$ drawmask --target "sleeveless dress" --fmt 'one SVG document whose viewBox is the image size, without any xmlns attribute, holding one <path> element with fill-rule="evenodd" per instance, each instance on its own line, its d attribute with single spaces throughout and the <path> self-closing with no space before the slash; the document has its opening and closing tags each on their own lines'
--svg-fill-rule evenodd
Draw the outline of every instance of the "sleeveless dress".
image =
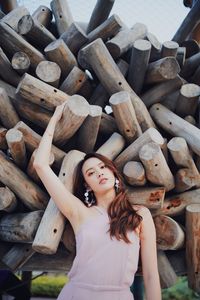
<svg viewBox="0 0 200 300">
<path fill-rule="evenodd" d="M 76 240 L 76 256 L 73 262 L 72 268 L 68 274 L 69 282 L 63 287 L 57 299 L 58 300 L 133 300 L 133 295 L 130 291 L 130 287 L 134 279 L 135 272 L 137 271 L 138 265 L 140 242 L 138 235 L 134 231 L 127 234 L 131 243 L 127 244 L 122 240 L 118 241 L 114 236 L 111 240 L 109 232 L 107 232 L 109 228 L 109 217 L 106 210 L 97 206 L 93 206 L 98 210 L 99 214 L 93 218 L 93 216 L 83 223 L 75 236 Z"/>
</svg>

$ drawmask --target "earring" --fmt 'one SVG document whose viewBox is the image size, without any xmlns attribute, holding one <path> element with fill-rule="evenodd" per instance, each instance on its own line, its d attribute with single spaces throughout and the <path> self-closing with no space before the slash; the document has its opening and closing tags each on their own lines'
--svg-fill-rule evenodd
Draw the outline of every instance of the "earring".
<svg viewBox="0 0 200 300">
<path fill-rule="evenodd" d="M 119 190 L 119 181 L 116 177 L 115 182 L 115 187 L 117 193 Z"/>
<path fill-rule="evenodd" d="M 85 198 L 84 201 L 88 207 L 92 206 L 93 203 L 95 203 L 95 201 L 93 197 L 92 196 L 92 192 L 90 196 L 89 193 L 90 192 L 92 191 L 87 188 L 85 193 L 84 194 Z"/>
</svg>

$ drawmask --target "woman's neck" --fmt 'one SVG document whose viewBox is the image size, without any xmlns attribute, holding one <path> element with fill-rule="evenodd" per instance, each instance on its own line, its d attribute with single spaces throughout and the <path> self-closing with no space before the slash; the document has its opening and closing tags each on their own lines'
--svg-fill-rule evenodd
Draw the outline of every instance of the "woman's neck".
<svg viewBox="0 0 200 300">
<path fill-rule="evenodd" d="M 110 190 L 105 193 L 101 194 L 95 194 L 96 200 L 97 200 L 97 204 L 99 207 L 103 207 L 103 208 L 107 209 L 112 201 L 115 199 L 116 195 L 115 190 Z"/>
</svg>

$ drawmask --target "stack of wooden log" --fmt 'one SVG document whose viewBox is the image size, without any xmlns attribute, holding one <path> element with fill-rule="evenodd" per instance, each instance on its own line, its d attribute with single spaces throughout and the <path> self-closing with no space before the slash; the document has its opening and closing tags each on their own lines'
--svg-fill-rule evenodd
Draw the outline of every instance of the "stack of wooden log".
<svg viewBox="0 0 200 300">
<path fill-rule="evenodd" d="M 33 167 L 33 160 L 42 135 L 56 106 L 66 101 L 63 116 L 57 125 L 54 135 L 50 165 L 68 189 L 73 192 L 73 180 L 77 164 L 87 152 L 96 151 L 105 155 L 114 161 L 124 177 L 130 203 L 146 205 L 151 211 L 156 225 L 159 271 L 162 287 L 169 287 L 175 283 L 178 275 L 188 275 L 189 286 L 196 291 L 200 292 L 200 169 L 200 122 L 199 115 L 200 75 L 200 53 L 198 43 L 193 39 L 191 34 L 200 18 L 200 0 L 194 5 L 172 39 L 161 44 L 144 24 L 136 23 L 129 29 L 116 14 L 109 16 L 114 0 L 98 0 L 88 24 L 74 22 L 67 0 L 52 0 L 50 8 L 41 6 L 31 15 L 25 6 L 11 5 L 17 1 L 8 1 L 10 5 L 9 9 L 0 12 L 0 135 L 0 212 L 1 268 L 9 268 L 13 270 L 69 270 L 75 254 L 75 241 L 72 229 L 49 196 Z"/>
</svg>

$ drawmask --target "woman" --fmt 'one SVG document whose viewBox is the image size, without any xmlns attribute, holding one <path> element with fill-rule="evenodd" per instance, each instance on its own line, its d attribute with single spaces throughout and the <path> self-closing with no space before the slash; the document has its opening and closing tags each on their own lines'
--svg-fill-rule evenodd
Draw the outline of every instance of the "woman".
<svg viewBox="0 0 200 300">
<path fill-rule="evenodd" d="M 130 286 L 138 266 L 139 248 L 141 252 L 142 268 L 143 273 L 146 297 L 147 300 L 161 300 L 161 292 L 157 264 L 156 239 L 154 224 L 150 213 L 148 209 L 142 206 L 132 205 L 128 202 L 122 183 L 121 177 L 112 162 L 103 156 L 94 153 L 85 156 L 84 160 L 80 162 L 77 172 L 77 176 L 75 184 L 75 195 L 69 192 L 49 166 L 49 160 L 53 135 L 57 122 L 62 118 L 62 114 L 65 103 L 57 107 L 51 119 L 41 140 L 34 162 L 34 166 L 45 187 L 60 210 L 63 214 L 70 222 L 75 233 L 77 250 L 73 265 L 68 275 L 70 280 L 68 284 L 64 286 L 57 300 L 132 300 L 133 297 L 130 291 Z"/>
</svg>

